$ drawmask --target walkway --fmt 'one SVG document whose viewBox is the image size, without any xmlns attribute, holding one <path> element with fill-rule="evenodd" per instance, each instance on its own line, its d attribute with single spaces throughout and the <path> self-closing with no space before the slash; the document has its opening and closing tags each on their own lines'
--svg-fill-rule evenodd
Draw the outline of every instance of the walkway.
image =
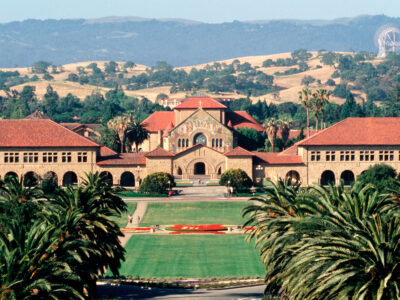
<svg viewBox="0 0 400 300">
<path fill-rule="evenodd" d="M 133 222 L 126 225 L 126 228 L 134 228 L 139 227 L 139 225 L 143 218 L 147 209 L 148 203 L 144 201 L 137 202 L 137 204 L 136 209 L 133 215 Z M 124 233 L 124 237 L 120 238 L 121 245 L 124 247 L 132 235 L 132 233 Z"/>
</svg>

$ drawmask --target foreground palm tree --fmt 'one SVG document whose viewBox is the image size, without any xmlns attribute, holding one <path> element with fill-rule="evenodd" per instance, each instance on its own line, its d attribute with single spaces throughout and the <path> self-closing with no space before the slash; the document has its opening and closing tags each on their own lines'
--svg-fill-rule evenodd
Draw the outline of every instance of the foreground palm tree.
<svg viewBox="0 0 400 300">
<path fill-rule="evenodd" d="M 131 145 L 131 148 L 133 148 L 133 143 L 135 146 L 137 154 L 139 151 L 139 145 L 142 144 L 145 140 L 149 138 L 149 133 L 145 127 L 139 122 L 139 121 L 135 120 L 133 122 L 129 123 L 127 133 L 127 138 Z"/>
<path fill-rule="evenodd" d="M 320 115 L 321 117 L 321 127 L 319 128 L 323 129 L 323 112 L 324 108 L 329 102 L 329 94 L 327 90 L 323 89 L 318 90 L 312 94 L 312 102 L 314 110 L 314 112 L 316 120 L 316 130 L 318 130 L 319 118 Z"/>
<path fill-rule="evenodd" d="M 267 190 L 265 196 L 252 199 L 258 203 L 245 208 L 244 215 L 250 217 L 246 225 L 256 226 L 251 236 L 260 248 L 262 259 L 266 267 L 266 292 L 273 295 L 279 294 L 290 299 L 399 299 L 400 271 L 400 221 L 399 210 L 390 196 L 380 194 L 371 186 L 362 187 L 356 183 L 350 191 L 346 191 L 342 186 L 325 188 L 317 186 L 301 193 L 287 183 L 280 181 Z"/>
<path fill-rule="evenodd" d="M 267 134 L 268 140 L 269 140 L 271 144 L 272 152 L 274 152 L 275 145 L 277 133 L 280 123 L 280 121 L 274 118 L 270 118 L 266 120 L 265 121 L 263 125 Z"/>
<path fill-rule="evenodd" d="M 303 88 L 303 90 L 301 91 L 299 91 L 299 101 L 301 105 L 305 108 L 307 116 L 307 137 L 311 136 L 310 135 L 309 113 L 309 112 L 312 107 L 312 103 L 311 98 L 312 93 L 310 89 L 308 88 Z"/>
<path fill-rule="evenodd" d="M 286 120 L 282 120 L 280 123 L 279 127 L 281 134 L 283 145 L 285 146 L 288 140 L 290 133 L 290 122 Z"/>
</svg>

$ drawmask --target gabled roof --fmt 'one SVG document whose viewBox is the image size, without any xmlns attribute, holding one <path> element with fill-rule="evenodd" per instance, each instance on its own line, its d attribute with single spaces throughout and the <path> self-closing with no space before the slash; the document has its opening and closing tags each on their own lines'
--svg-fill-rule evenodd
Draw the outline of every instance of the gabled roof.
<svg viewBox="0 0 400 300">
<path fill-rule="evenodd" d="M 50 119 L 47 115 L 42 112 L 38 110 L 35 110 L 34 112 L 24 118 L 25 119 Z"/>
<path fill-rule="evenodd" d="M 266 163 L 272 165 L 288 165 L 299 164 L 303 164 L 302 157 L 297 155 L 283 155 L 282 153 L 260 152 L 254 152 L 252 153 L 256 156 L 259 161 L 259 163 Z"/>
<path fill-rule="evenodd" d="M 226 153 L 225 152 L 225 156 L 229 157 L 242 156 L 250 156 L 250 157 L 255 155 L 255 154 L 239 146 Z"/>
<path fill-rule="evenodd" d="M 101 145 L 100 150 L 100 157 L 102 157 L 117 156 L 118 154 L 118 153 L 109 148 L 105 146 Z"/>
<path fill-rule="evenodd" d="M 123 165 L 127 166 L 138 165 L 144 165 L 146 164 L 145 153 L 123 153 L 116 157 L 112 157 L 105 159 L 102 160 L 96 163 L 99 165 L 104 166 L 115 166 L 113 165 L 119 166 Z"/>
<path fill-rule="evenodd" d="M 170 122 L 174 125 L 175 117 L 174 112 L 172 111 L 156 111 L 143 121 L 142 123 L 149 132 L 156 132 L 159 130 L 163 130 L 167 127 Z"/>
<path fill-rule="evenodd" d="M 230 121 L 235 130 L 239 128 L 247 128 L 254 129 L 261 132 L 265 130 L 261 124 L 253 118 L 250 114 L 245 111 L 230 111 L 226 113 L 226 117 L 227 125 Z"/>
<path fill-rule="evenodd" d="M 319 132 L 312 136 L 298 143 L 299 146 L 311 146 L 334 145 L 400 145 L 400 118 L 390 117 L 382 117 L 380 118 L 348 118 L 339 122 L 332 126 Z"/>
<path fill-rule="evenodd" d="M 49 119 L 22 119 L 20 120 L 0 120 L 0 147 L 100 147 L 100 145 L 68 129 Z"/>
<path fill-rule="evenodd" d="M 183 102 L 174 108 L 177 109 L 196 109 L 202 107 L 200 108 L 207 109 L 226 109 L 227 107 L 216 100 L 210 97 L 204 96 L 193 96 L 188 98 Z"/>
<path fill-rule="evenodd" d="M 145 157 L 173 157 L 174 155 L 174 154 L 162 148 L 159 147 L 154 150 L 146 154 L 145 153 Z"/>
<path fill-rule="evenodd" d="M 174 128 L 172 121 L 170 121 L 164 132 L 163 137 L 167 137 L 169 136 L 169 132 Z"/>
</svg>

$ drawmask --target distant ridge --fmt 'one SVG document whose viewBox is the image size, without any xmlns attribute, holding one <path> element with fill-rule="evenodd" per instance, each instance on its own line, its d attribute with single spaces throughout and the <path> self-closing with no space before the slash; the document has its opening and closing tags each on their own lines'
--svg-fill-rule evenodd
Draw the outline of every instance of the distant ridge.
<svg viewBox="0 0 400 300">
<path fill-rule="evenodd" d="M 302 48 L 313 51 L 317 51 L 322 49 L 336 51 L 362 51 L 375 52 L 376 48 L 373 41 L 376 30 L 383 25 L 389 23 L 400 24 L 400 18 L 393 18 L 381 15 L 331 20 L 278 20 L 241 22 L 237 21 L 213 24 L 181 19 L 150 19 L 134 17 L 110 17 L 86 20 L 82 19 L 70 20 L 29 20 L 0 24 L 0 67 L 30 66 L 37 61 L 44 60 L 57 65 L 82 61 L 103 61 L 107 60 L 122 61 L 132 61 L 136 63 L 152 66 L 158 61 L 166 61 L 176 67 L 199 64 L 212 61 L 222 60 L 234 57 L 253 56 L 289 52 Z"/>
</svg>

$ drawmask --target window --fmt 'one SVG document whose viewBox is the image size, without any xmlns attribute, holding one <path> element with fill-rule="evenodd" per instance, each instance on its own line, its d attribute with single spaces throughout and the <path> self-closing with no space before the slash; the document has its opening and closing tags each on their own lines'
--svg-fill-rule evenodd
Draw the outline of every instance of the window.
<svg viewBox="0 0 400 300">
<path fill-rule="evenodd" d="M 23 155 L 23 162 L 26 163 L 37 163 L 38 161 L 38 153 L 30 152 L 25 152 Z"/>
<path fill-rule="evenodd" d="M 384 150 L 386 151 L 379 151 L 379 160 L 382 161 L 393 161 L 394 159 L 394 151 Z"/>
<path fill-rule="evenodd" d="M 67 162 L 71 162 L 72 158 L 71 160 L 71 152 L 63 152 L 62 155 L 62 161 L 63 163 Z"/>
<path fill-rule="evenodd" d="M 42 156 L 43 163 L 57 163 L 58 159 L 57 152 L 46 152 L 44 153 L 43 154 L 43 158 Z"/>
<path fill-rule="evenodd" d="M 212 139 L 212 147 L 216 146 L 215 145 L 215 141 L 216 140 Z"/>
<path fill-rule="evenodd" d="M 215 142 L 215 147 L 218 147 L 218 139 L 216 139 Z"/>
<path fill-rule="evenodd" d="M 186 147 L 189 147 L 189 139 L 186 139 Z"/>
<path fill-rule="evenodd" d="M 78 152 L 78 162 L 87 162 L 87 152 Z"/>
<path fill-rule="evenodd" d="M 220 139 L 219 142 L 219 146 L 222 147 L 222 139 Z"/>
<path fill-rule="evenodd" d="M 326 161 L 335 161 L 335 151 L 326 151 Z"/>
<path fill-rule="evenodd" d="M 11 152 L 12 153 L 5 153 L 4 156 L 4 163 L 18 163 L 19 161 L 19 153 L 15 153 Z"/>
<path fill-rule="evenodd" d="M 311 161 L 320 161 L 320 151 L 312 151 L 311 154 Z"/>
<path fill-rule="evenodd" d="M 374 151 L 360 151 L 360 161 L 374 161 Z"/>
<path fill-rule="evenodd" d="M 343 161 L 354 161 L 355 159 L 355 151 L 341 151 L 340 154 L 340 160 Z"/>
<path fill-rule="evenodd" d="M 181 139 L 178 139 L 178 147 L 181 147 Z"/>
</svg>

